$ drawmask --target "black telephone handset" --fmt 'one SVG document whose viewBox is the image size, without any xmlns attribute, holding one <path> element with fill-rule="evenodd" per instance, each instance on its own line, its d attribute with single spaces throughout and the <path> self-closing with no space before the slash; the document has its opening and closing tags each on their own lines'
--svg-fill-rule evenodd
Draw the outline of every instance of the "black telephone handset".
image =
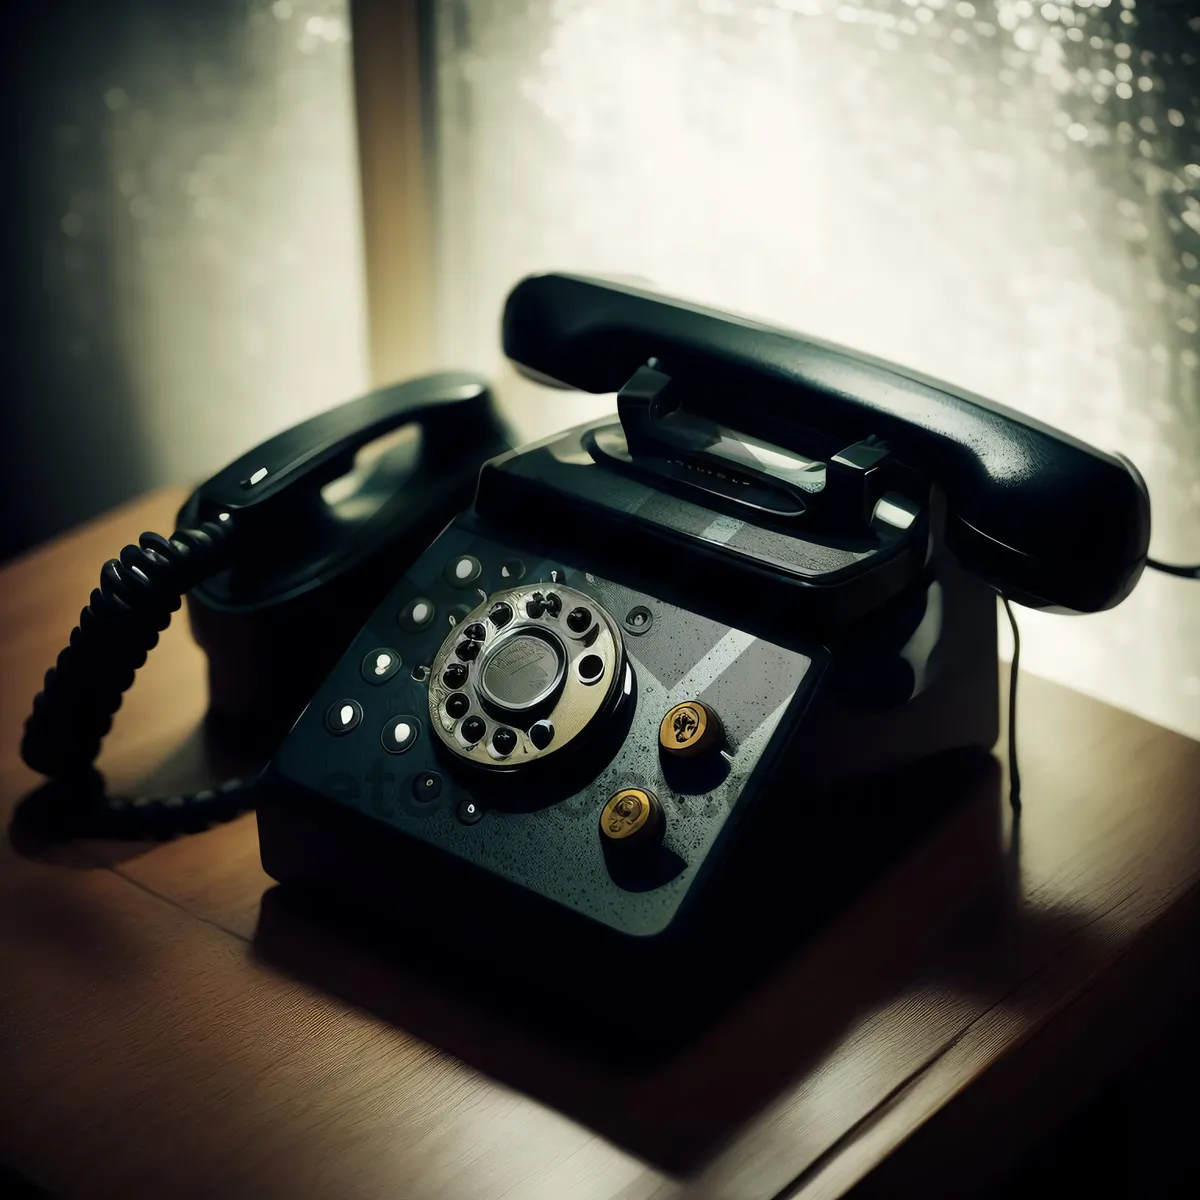
<svg viewBox="0 0 1200 1200">
<path fill-rule="evenodd" d="M 651 358 L 694 413 L 736 421 L 739 431 L 786 448 L 811 441 L 811 430 L 848 446 L 869 438 L 886 440 L 892 454 L 924 472 L 944 490 L 947 504 L 946 543 L 963 565 L 1013 600 L 1028 606 L 1087 613 L 1112 607 L 1130 593 L 1147 561 L 1151 510 L 1145 484 L 1131 463 L 1096 450 L 1030 418 L 863 355 L 629 286 L 568 275 L 545 275 L 524 280 L 511 292 L 504 314 L 504 345 L 509 358 L 534 373 L 591 392 L 618 392 Z M 645 406 L 643 441 L 650 442 L 657 415 Z M 664 453 L 670 447 L 669 432 L 659 443 Z"/>
<path fill-rule="evenodd" d="M 479 464 L 510 444 L 485 380 L 470 373 L 451 371 L 380 389 L 298 424 L 253 449 L 197 488 L 179 512 L 177 529 L 169 538 L 148 532 L 107 563 L 68 645 L 48 672 L 25 728 L 21 755 L 31 768 L 63 782 L 79 810 L 62 816 L 97 832 L 167 834 L 227 815 L 253 801 L 250 788 L 211 789 L 189 798 L 131 804 L 105 797 L 92 765 L 125 691 L 185 595 L 194 634 L 209 656 L 210 719 L 227 736 L 269 751 L 286 731 L 388 585 L 471 497 Z M 377 450 L 369 462 L 358 462 L 364 448 Z"/>
<path fill-rule="evenodd" d="M 284 733 L 385 588 L 470 499 L 481 461 L 508 448 L 509 440 L 485 380 L 468 372 L 445 372 L 380 389 L 296 425 L 248 452 L 198 488 L 180 510 L 179 527 L 210 523 L 226 513 L 237 529 L 230 562 L 189 590 L 187 599 L 192 631 L 209 659 L 210 713 L 231 730 L 250 731 L 272 744 Z M 393 431 L 401 435 L 391 448 L 356 467 L 364 447 L 379 447 Z"/>
</svg>

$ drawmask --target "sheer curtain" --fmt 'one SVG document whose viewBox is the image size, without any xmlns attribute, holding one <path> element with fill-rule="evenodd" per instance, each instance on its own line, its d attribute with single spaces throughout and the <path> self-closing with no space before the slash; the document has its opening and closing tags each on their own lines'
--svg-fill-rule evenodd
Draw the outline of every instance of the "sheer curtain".
<svg viewBox="0 0 1200 1200">
<path fill-rule="evenodd" d="M 524 273 L 551 268 L 641 275 L 669 289 L 894 359 L 1026 411 L 1137 462 L 1152 487 L 1158 557 L 1200 560 L 1200 66 L 1200 23 L 1173 4 L 939 0 L 522 0 L 448 0 L 433 6 L 440 357 L 495 373 L 523 435 L 536 436 L 611 407 L 611 401 L 537 389 L 514 378 L 499 356 L 497 319 L 506 289 Z M 1188 582 L 1149 576 L 1120 610 L 1087 620 L 1023 614 L 1029 668 L 1200 737 L 1200 592 Z"/>
<path fill-rule="evenodd" d="M 0 552 L 22 548 L 153 486 L 199 480 L 267 435 L 360 392 L 367 382 L 365 323 L 350 33 L 347 0 L 125 0 L 117 5 L 61 0 L 53 6 L 26 5 L 9 32 L 15 68 L 7 78 L 17 137 L 4 192 L 13 214 L 5 231 L 16 264 L 7 277 L 15 319 L 7 323 L 5 439 L 0 447 L 0 501 L 6 502 Z"/>
</svg>

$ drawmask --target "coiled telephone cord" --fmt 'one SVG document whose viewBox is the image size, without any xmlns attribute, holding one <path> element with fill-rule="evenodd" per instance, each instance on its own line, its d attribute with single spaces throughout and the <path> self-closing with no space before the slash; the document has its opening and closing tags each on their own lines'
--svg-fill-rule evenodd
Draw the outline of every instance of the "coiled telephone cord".
<svg viewBox="0 0 1200 1200">
<path fill-rule="evenodd" d="M 55 665 L 48 670 L 25 726 L 20 755 L 29 767 L 55 781 L 55 790 L 73 827 L 93 833 L 163 837 L 227 820 L 253 803 L 253 784 L 237 780 L 188 795 L 130 799 L 106 796 L 102 778 L 93 765 L 124 694 L 189 590 L 228 565 L 233 521 L 226 517 L 179 530 L 167 538 L 147 532 L 103 566 L 99 582 Z"/>
</svg>

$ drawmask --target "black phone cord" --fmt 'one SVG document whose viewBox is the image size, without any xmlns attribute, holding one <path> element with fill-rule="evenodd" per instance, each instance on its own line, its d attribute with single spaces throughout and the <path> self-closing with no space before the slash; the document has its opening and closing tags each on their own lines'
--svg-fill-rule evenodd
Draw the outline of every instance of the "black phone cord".
<svg viewBox="0 0 1200 1200">
<path fill-rule="evenodd" d="M 67 645 L 47 672 L 24 729 L 20 756 L 30 768 L 58 782 L 90 827 L 108 821 L 124 833 L 145 831 L 164 836 L 180 828 L 201 828 L 212 821 L 227 819 L 251 803 L 253 786 L 238 780 L 190 795 L 129 800 L 104 796 L 103 782 L 93 765 L 124 694 L 189 590 L 228 565 L 233 528 L 228 516 L 175 531 L 170 538 L 143 532 L 137 545 L 128 545 L 102 568 L 99 586 L 93 590 Z"/>
<path fill-rule="evenodd" d="M 1010 668 L 1008 731 L 1009 797 L 1014 821 L 1019 820 L 1021 809 L 1021 787 L 1017 754 L 1016 719 L 1017 690 L 1020 652 L 1020 638 L 1018 625 L 1009 600 L 1006 596 L 1000 596 L 1011 627 L 1013 638 L 1013 652 Z"/>
<path fill-rule="evenodd" d="M 1165 563 L 1150 557 L 1147 561 L 1147 566 L 1160 572 L 1184 578 L 1200 580 L 1200 564 L 1181 564 Z"/>
<path fill-rule="evenodd" d="M 1010 670 L 1008 729 L 1009 798 L 1014 820 L 1018 820 L 1021 812 L 1021 787 L 1017 753 L 1016 730 L 1016 710 L 1018 675 L 1020 651 L 1020 636 L 1016 618 L 1008 598 L 1000 595 L 1011 627 L 1013 638 L 1013 653 Z M 1157 571 L 1179 577 L 1200 580 L 1200 564 L 1169 564 L 1149 557 L 1147 566 Z"/>
</svg>

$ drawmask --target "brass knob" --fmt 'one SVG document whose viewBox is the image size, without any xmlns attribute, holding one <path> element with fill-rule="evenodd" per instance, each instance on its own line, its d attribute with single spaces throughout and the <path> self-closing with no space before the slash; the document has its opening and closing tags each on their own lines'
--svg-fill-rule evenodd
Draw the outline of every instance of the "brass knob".
<svg viewBox="0 0 1200 1200">
<path fill-rule="evenodd" d="M 714 711 L 698 701 L 688 701 L 674 705 L 664 716 L 660 724 L 659 742 L 662 752 L 675 757 L 688 758 L 705 754 L 719 748 L 723 735 L 723 728 L 719 718 Z"/>
<path fill-rule="evenodd" d="M 627 847 L 650 843 L 661 830 L 663 822 L 662 809 L 656 796 L 646 789 L 630 787 L 622 789 L 612 795 L 602 809 L 599 825 L 602 841 L 606 846 Z"/>
</svg>

